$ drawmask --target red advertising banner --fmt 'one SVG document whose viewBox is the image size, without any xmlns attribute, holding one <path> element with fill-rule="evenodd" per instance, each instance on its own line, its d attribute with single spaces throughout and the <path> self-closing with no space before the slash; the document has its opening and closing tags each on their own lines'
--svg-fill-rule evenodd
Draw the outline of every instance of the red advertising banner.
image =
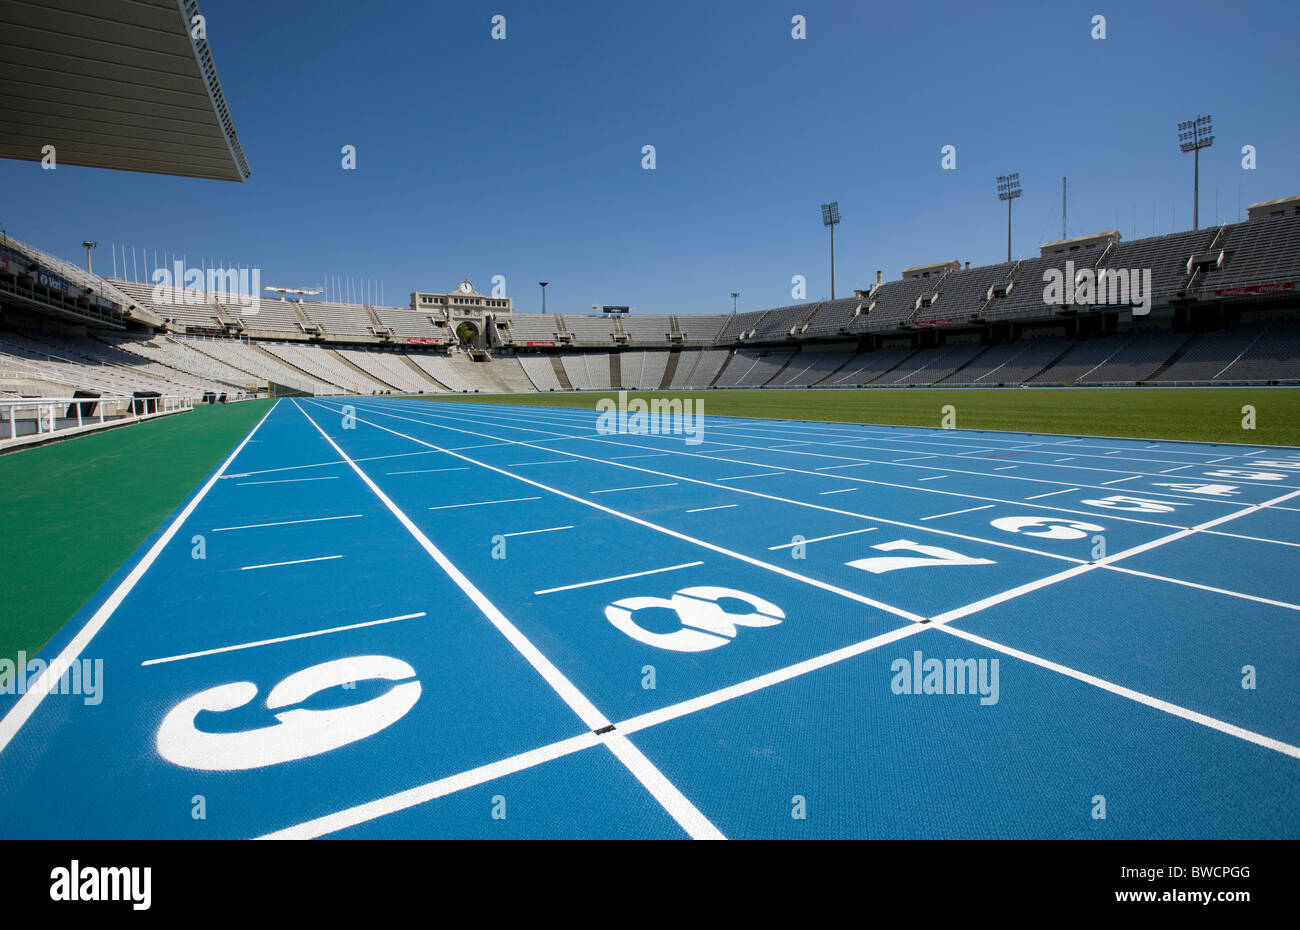
<svg viewBox="0 0 1300 930">
<path fill-rule="evenodd" d="M 951 318 L 945 318 L 941 319 L 934 319 L 922 321 L 917 321 L 914 325 L 921 327 L 926 327 L 949 324 L 952 322 Z"/>
<path fill-rule="evenodd" d="M 1225 298 L 1266 295 L 1291 292 L 1294 288 L 1293 282 L 1284 282 L 1280 283 L 1242 286 L 1215 290 L 1215 298 Z"/>
<path fill-rule="evenodd" d="M 524 344 L 528 346 L 553 347 L 557 344 L 553 341 L 528 341 Z"/>
<path fill-rule="evenodd" d="M 436 345 L 440 344 L 442 340 L 440 338 L 418 337 L 408 337 L 406 341 L 409 344 L 431 344 Z"/>
</svg>

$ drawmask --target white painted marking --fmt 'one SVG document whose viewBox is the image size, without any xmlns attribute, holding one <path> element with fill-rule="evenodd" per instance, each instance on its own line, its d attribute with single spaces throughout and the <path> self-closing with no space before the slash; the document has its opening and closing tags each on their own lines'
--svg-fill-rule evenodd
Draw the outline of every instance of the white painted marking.
<svg viewBox="0 0 1300 930">
<path fill-rule="evenodd" d="M 325 477 L 317 477 L 273 480 L 267 481 L 245 482 L 237 482 L 235 486 L 246 486 L 276 484 L 287 483 L 296 483 L 327 480 L 337 480 L 338 476 L 329 476 Z"/>
<path fill-rule="evenodd" d="M 541 500 L 541 497 L 525 497 L 527 498 L 508 499 L 448 505 L 433 506 L 427 509 L 433 511 L 447 509 L 482 506 L 528 501 Z"/>
<path fill-rule="evenodd" d="M 266 645 L 302 639 L 385 624 L 404 620 L 426 617 L 426 612 L 415 613 L 318 630 L 251 642 L 143 661 L 141 666 L 150 666 L 216 654 L 259 647 Z"/>
<path fill-rule="evenodd" d="M 230 527 L 214 528 L 211 532 L 220 532 L 291 525 L 359 518 L 364 515 L 348 515 L 306 519 Z"/>
<path fill-rule="evenodd" d="M 920 478 L 917 480 L 922 482 L 936 480 L 944 479 L 950 476 L 946 475 L 939 475 L 937 476 L 933 476 Z"/>
<path fill-rule="evenodd" d="M 469 470 L 468 467 L 456 467 L 452 468 L 448 468 L 426 469 L 391 472 L 385 473 L 390 476 L 429 473 L 461 471 Z"/>
<path fill-rule="evenodd" d="M 729 504 L 725 505 L 721 505 L 687 510 L 686 513 L 694 513 L 733 508 L 740 505 L 735 504 Z"/>
<path fill-rule="evenodd" d="M 1079 488 L 1069 488 L 1066 489 L 1035 495 L 1025 498 L 1025 500 L 1033 500 L 1045 497 L 1052 496 L 1079 490 Z"/>
<path fill-rule="evenodd" d="M 520 536 L 560 531 L 574 529 L 572 524 L 567 526 L 561 526 L 525 531 L 520 531 L 501 534 L 502 536 L 507 537 Z"/>
<path fill-rule="evenodd" d="M 998 471 L 1015 469 L 1019 466 L 1014 465 L 1005 466 L 999 467 L 994 469 L 994 471 Z"/>
<path fill-rule="evenodd" d="M 658 488 L 676 486 L 678 482 L 669 482 L 671 483 L 654 484 L 648 485 L 596 490 L 589 491 L 590 494 L 603 494 L 634 490 Z"/>
<path fill-rule="evenodd" d="M 842 489 L 819 492 L 819 495 L 826 495 L 846 493 L 858 490 L 860 488 L 846 488 Z"/>
<path fill-rule="evenodd" d="M 939 518 L 956 515 L 988 509 L 991 509 L 994 505 L 990 504 L 977 507 L 930 516 L 919 518 L 923 521 L 926 521 Z"/>
<path fill-rule="evenodd" d="M 1167 474 L 1189 468 L 1193 466 L 1189 465 L 1183 465 L 1173 468 L 1167 469 L 1162 471 L 1161 474 Z"/>
<path fill-rule="evenodd" d="M 565 460 L 555 460 L 517 463 L 513 463 L 505 467 L 518 467 L 540 465 L 563 464 L 572 464 L 577 460 L 567 459 Z"/>
<path fill-rule="evenodd" d="M 673 571 L 703 565 L 704 561 L 694 561 L 676 565 L 589 581 L 541 590 L 532 592 L 536 595 L 541 595 L 571 590 L 639 577 Z"/>
<path fill-rule="evenodd" d="M 942 626 L 943 631 L 968 641 L 1056 672 L 1153 708 L 1296 758 L 1300 758 L 1300 748 L 1188 709 L 1056 663 L 983 638 L 960 628 Z"/>
<path fill-rule="evenodd" d="M 844 537 L 874 531 L 879 528 L 875 527 L 869 527 L 867 528 L 803 540 L 801 543 L 790 543 L 768 547 L 769 551 L 773 551 L 790 548 L 795 546 Z"/>
<path fill-rule="evenodd" d="M 1141 476 L 1135 475 L 1128 476 L 1101 483 L 1102 486 L 1107 486 L 1132 480 Z"/>
<path fill-rule="evenodd" d="M 243 567 L 239 570 L 244 571 L 289 565 L 302 564 L 321 561 L 341 559 L 344 555 L 332 555 L 330 556 L 263 564 L 247 566 Z"/>
<path fill-rule="evenodd" d="M 725 481 L 782 475 L 786 473 L 782 471 L 776 471 L 774 472 L 760 473 L 726 477 L 713 479 L 717 481 Z"/>
</svg>

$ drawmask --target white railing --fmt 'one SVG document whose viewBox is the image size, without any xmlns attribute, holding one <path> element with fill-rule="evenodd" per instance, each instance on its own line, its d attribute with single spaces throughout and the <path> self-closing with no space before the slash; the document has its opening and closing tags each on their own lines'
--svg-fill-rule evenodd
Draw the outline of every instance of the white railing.
<svg viewBox="0 0 1300 930">
<path fill-rule="evenodd" d="M 16 439 L 28 435 L 41 435 L 92 424 L 136 419 L 194 409 L 193 397 L 178 395 L 163 395 L 155 397 L 134 397 L 127 395 L 106 395 L 99 397 L 79 397 L 0 398 L 0 441 Z M 35 428 L 19 433 L 20 423 Z"/>
</svg>

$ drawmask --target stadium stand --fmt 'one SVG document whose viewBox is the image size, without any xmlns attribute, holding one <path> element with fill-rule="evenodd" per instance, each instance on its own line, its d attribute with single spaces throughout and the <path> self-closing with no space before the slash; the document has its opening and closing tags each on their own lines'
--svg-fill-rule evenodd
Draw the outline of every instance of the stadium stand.
<svg viewBox="0 0 1300 930">
<path fill-rule="evenodd" d="M 0 240 L 0 394 L 49 397 L 74 390 L 241 396 L 265 388 L 317 394 L 800 387 L 1228 383 L 1300 381 L 1300 294 L 1300 197 L 1252 204 L 1249 221 L 1124 242 L 1116 230 L 1043 245 L 1038 257 L 974 268 L 950 261 L 908 269 L 902 277 L 833 301 L 816 301 L 733 314 L 609 315 L 496 313 L 472 350 L 461 351 L 444 312 L 343 303 L 262 299 L 255 308 L 237 295 L 191 290 L 162 295 L 149 283 L 99 277 L 14 239 Z M 1116 269 L 1150 270 L 1154 302 L 1145 316 L 1125 303 L 1046 304 L 1043 274 L 1068 262 L 1099 274 Z"/>
</svg>

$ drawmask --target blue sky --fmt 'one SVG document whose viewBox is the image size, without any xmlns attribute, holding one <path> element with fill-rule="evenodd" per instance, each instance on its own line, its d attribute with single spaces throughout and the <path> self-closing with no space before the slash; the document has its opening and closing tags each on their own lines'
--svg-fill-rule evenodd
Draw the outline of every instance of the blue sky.
<svg viewBox="0 0 1300 930">
<path fill-rule="evenodd" d="M 794 0 L 393 2 L 205 0 L 209 42 L 253 176 L 239 184 L 0 160 L 0 224 L 18 238 L 82 263 L 81 239 L 99 240 L 96 271 L 110 266 L 110 242 L 260 267 L 264 284 L 316 286 L 330 274 L 383 280 L 385 303 L 405 306 L 410 290 L 448 290 L 467 276 L 485 293 L 499 273 L 521 312 L 538 310 L 538 280 L 548 280 L 548 310 L 589 313 L 591 304 L 631 304 L 646 313 L 725 312 L 739 290 L 741 310 L 790 304 L 792 275 L 806 276 L 808 300 L 829 296 L 828 243 L 818 204 L 838 199 L 844 219 L 836 234 L 838 295 L 915 264 L 954 259 L 985 265 L 1005 258 L 1005 205 L 996 200 L 995 176 L 1019 170 L 1025 195 L 1015 203 L 1013 255 L 1025 258 L 1061 234 L 1061 177 L 1069 176 L 1069 235 L 1118 228 L 1126 239 L 1191 227 L 1192 157 L 1178 152 L 1176 123 L 1213 113 L 1216 141 L 1201 159 L 1201 225 L 1231 220 L 1251 202 L 1300 193 L 1297 28 L 1293 3 L 1167 3 L 883 4 Z M 342 171 L 340 148 L 357 146 L 357 171 Z M 942 146 L 957 147 L 957 170 L 940 168 Z M 490 38 L 492 15 L 506 16 L 506 40 Z M 791 16 L 806 16 L 807 39 L 791 38 Z M 1257 169 L 1243 171 L 1241 147 L 1256 146 Z M 657 169 L 643 171 L 641 148 L 656 146 Z M 1106 40 L 1090 38 L 1095 14 L 1106 15 Z"/>
</svg>

